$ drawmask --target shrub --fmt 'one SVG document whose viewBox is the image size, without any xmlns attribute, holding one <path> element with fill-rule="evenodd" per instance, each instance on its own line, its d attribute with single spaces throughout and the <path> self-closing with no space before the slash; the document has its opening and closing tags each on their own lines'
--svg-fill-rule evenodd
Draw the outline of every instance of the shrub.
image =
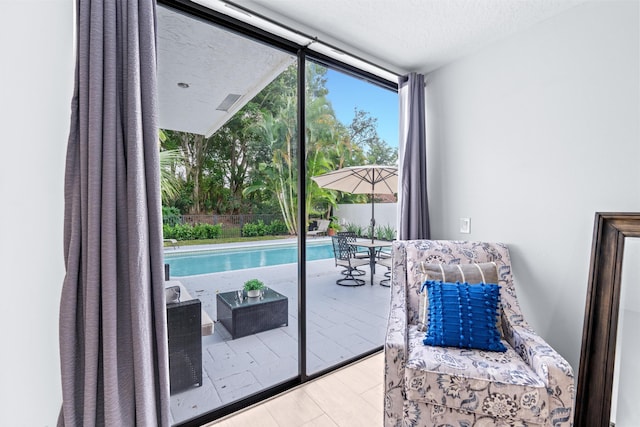
<svg viewBox="0 0 640 427">
<path fill-rule="evenodd" d="M 174 227 L 168 224 L 164 224 L 163 227 L 163 237 L 166 239 L 175 239 Z"/>
<path fill-rule="evenodd" d="M 375 234 L 378 239 L 390 241 L 395 239 L 396 237 L 396 230 L 392 227 L 388 225 L 384 226 L 380 226 L 376 228 Z"/>
<path fill-rule="evenodd" d="M 242 236 L 247 237 L 251 237 L 273 235 L 277 235 L 288 234 L 288 229 L 286 225 L 283 221 L 279 220 L 273 220 L 269 225 L 265 224 L 263 220 L 259 220 L 254 223 L 245 223 L 242 228 Z"/>
<path fill-rule="evenodd" d="M 261 219 L 256 223 L 245 223 L 242 228 L 242 236 L 246 237 L 250 237 L 263 236 L 267 234 L 267 227 Z"/>
<path fill-rule="evenodd" d="M 273 220 L 269 225 L 269 234 L 272 235 L 284 235 L 289 233 L 288 227 L 286 225 L 283 221 L 279 220 Z"/>
<path fill-rule="evenodd" d="M 363 237 L 364 233 L 363 231 L 363 227 L 357 224 L 349 223 L 345 226 L 345 230 L 350 232 L 354 232 L 358 237 Z"/>
<path fill-rule="evenodd" d="M 222 230 L 222 226 L 219 224 L 215 225 L 207 224 L 199 224 L 192 226 L 189 224 L 176 224 L 172 226 L 168 224 L 163 224 L 163 235 L 165 239 L 187 240 L 214 239 L 220 237 Z"/>
<path fill-rule="evenodd" d="M 222 230 L 222 226 L 219 224 L 214 225 L 203 223 L 193 226 L 193 239 L 214 239 L 220 237 Z"/>
<path fill-rule="evenodd" d="M 174 229 L 175 239 L 180 240 L 193 240 L 194 238 L 193 227 L 189 224 L 177 224 L 173 227 Z"/>
<path fill-rule="evenodd" d="M 180 224 L 182 219 L 181 214 L 179 209 L 175 207 L 162 206 L 162 212 L 163 224 L 167 224 L 173 226 L 177 224 Z"/>
</svg>

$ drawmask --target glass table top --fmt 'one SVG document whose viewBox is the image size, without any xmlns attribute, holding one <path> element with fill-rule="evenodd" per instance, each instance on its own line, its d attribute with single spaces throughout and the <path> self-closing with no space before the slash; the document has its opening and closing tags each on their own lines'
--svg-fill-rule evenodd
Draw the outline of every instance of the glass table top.
<svg viewBox="0 0 640 427">
<path fill-rule="evenodd" d="M 268 302 L 286 299 L 287 297 L 267 287 L 262 290 L 261 296 L 249 298 L 246 291 L 242 290 L 221 293 L 217 294 L 218 298 L 222 299 L 224 302 L 233 307 L 260 304 Z"/>
</svg>

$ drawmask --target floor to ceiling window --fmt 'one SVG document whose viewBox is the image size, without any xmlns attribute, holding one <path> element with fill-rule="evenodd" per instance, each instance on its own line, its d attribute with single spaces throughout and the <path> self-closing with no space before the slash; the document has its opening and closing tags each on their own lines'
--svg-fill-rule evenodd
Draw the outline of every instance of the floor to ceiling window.
<svg viewBox="0 0 640 427">
<path fill-rule="evenodd" d="M 306 62 L 306 130 L 305 139 L 307 180 L 306 203 L 310 238 L 306 241 L 308 251 L 322 241 L 331 246 L 334 257 L 329 261 L 307 261 L 306 290 L 307 333 L 306 362 L 307 374 L 313 374 L 372 351 L 383 344 L 389 305 L 388 268 L 378 265 L 379 258 L 385 257 L 396 234 L 396 198 L 394 194 L 380 195 L 355 194 L 323 188 L 314 181 L 312 177 L 344 168 L 368 165 L 397 166 L 397 111 L 398 106 L 397 93 L 311 60 Z M 371 247 L 371 202 L 377 203 L 378 212 L 373 235 L 375 246 Z"/>
<path fill-rule="evenodd" d="M 311 178 L 318 174 L 345 166 L 380 164 L 395 165 L 397 141 L 397 94 L 304 56 L 304 50 L 269 45 L 189 13 L 158 5 L 158 68 L 165 260 L 168 271 L 167 288 L 172 389 L 171 414 L 174 425 L 194 425 L 243 406 L 382 347 L 390 290 L 382 285 L 387 269 L 380 266 L 373 276 L 369 264 L 360 268 L 367 286 L 348 287 L 335 284 L 345 276 L 336 264 L 331 230 L 352 231 L 358 238 L 371 237 L 368 227 L 371 197 L 320 189 Z M 374 196 L 377 210 L 375 239 L 389 242 L 395 235 L 395 195 Z M 255 281 L 261 282 L 256 297 L 248 292 Z M 304 97 L 298 94 L 304 81 Z"/>
<path fill-rule="evenodd" d="M 169 266 L 170 279 L 166 287 L 178 289 L 181 301 L 197 298 L 201 304 L 200 346 L 201 360 L 183 364 L 181 348 L 169 355 L 173 384 L 171 412 L 174 423 L 178 424 L 233 403 L 298 376 L 297 299 L 297 243 L 291 218 L 298 211 L 294 200 L 287 199 L 298 172 L 296 164 L 288 160 L 295 157 L 296 141 L 297 77 L 296 56 L 267 46 L 210 23 L 159 5 L 158 10 L 158 60 L 161 145 L 165 178 L 163 185 L 164 237 L 167 241 L 165 261 Z M 265 285 L 258 297 L 249 297 L 244 284 L 256 279 Z M 201 372 L 203 377 L 184 381 L 192 370 Z M 170 317 L 169 336 L 177 328 Z M 175 306 L 168 304 L 169 316 Z"/>
</svg>

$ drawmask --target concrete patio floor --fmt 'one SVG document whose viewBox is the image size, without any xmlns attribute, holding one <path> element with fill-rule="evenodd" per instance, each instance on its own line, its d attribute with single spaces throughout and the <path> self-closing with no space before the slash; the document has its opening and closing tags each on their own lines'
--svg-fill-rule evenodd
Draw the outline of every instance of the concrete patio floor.
<svg viewBox="0 0 640 427">
<path fill-rule="evenodd" d="M 247 279 L 258 278 L 267 286 L 288 297 L 288 326 L 274 329 L 234 340 L 221 323 L 215 322 L 213 335 L 203 337 L 203 385 L 172 395 L 171 412 L 173 423 L 180 423 L 297 376 L 298 362 L 298 327 L 297 264 L 281 265 L 194 276 L 171 278 L 181 282 L 193 297 L 200 299 L 204 310 L 216 321 L 216 293 L 238 290 Z M 367 273 L 362 277 L 367 284 L 357 287 L 336 286 L 336 280 L 342 277 L 332 259 L 307 262 L 307 363 L 309 375 L 383 345 L 389 306 L 389 288 L 378 285 L 387 269 L 379 265 L 374 276 L 374 285 L 370 286 L 369 267 L 361 268 Z"/>
</svg>

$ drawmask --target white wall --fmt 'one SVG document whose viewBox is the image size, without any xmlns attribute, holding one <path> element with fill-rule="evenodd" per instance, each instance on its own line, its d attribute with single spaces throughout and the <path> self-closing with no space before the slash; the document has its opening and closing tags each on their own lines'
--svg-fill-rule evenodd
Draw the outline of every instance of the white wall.
<svg viewBox="0 0 640 427">
<path fill-rule="evenodd" d="M 1 0 L 0 5 L 0 42 L 1 62 L 0 117 L 3 160 L 0 169 L 0 266 L 2 296 L 0 302 L 0 425 L 5 426 L 55 426 L 61 402 L 58 338 L 58 317 L 59 297 L 64 273 L 63 252 L 63 177 L 66 142 L 68 133 L 73 77 L 73 0 L 32 1 L 28 0 Z"/>
<path fill-rule="evenodd" d="M 577 376 L 581 341 L 594 215 L 596 211 L 640 211 L 639 52 L 639 3 L 633 0 L 586 3 L 427 75 L 427 107 L 429 188 L 431 229 L 434 238 L 501 241 L 510 245 L 518 295 L 526 317 L 535 329 L 572 364 Z M 471 234 L 459 234 L 458 227 L 459 217 L 471 217 Z"/>
<path fill-rule="evenodd" d="M 342 225 L 344 223 L 361 225 L 363 227 L 370 227 L 371 213 L 371 203 L 364 204 L 341 204 L 336 207 L 334 214 L 339 220 Z M 397 203 L 376 203 L 374 207 L 374 211 L 376 222 L 376 227 L 389 226 L 397 230 Z"/>
</svg>

